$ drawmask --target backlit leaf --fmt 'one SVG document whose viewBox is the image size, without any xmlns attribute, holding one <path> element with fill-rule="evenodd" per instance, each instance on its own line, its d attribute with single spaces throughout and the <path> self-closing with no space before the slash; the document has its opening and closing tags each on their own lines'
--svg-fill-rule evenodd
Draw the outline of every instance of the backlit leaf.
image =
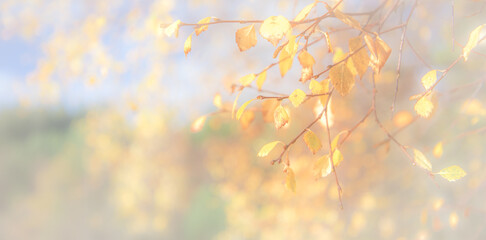
<svg viewBox="0 0 486 240">
<path fill-rule="evenodd" d="M 324 94 L 329 92 L 329 79 L 326 79 L 319 82 L 315 80 L 311 80 L 311 82 L 309 85 L 310 91 L 311 89 L 312 94 Z M 325 106 L 327 102 L 328 95 L 323 95 L 319 97 L 322 106 Z"/>
<path fill-rule="evenodd" d="M 433 154 L 436 158 L 440 158 L 442 156 L 443 152 L 443 144 L 444 143 L 440 142 L 435 145 L 433 150 Z"/>
<path fill-rule="evenodd" d="M 313 75 L 313 68 L 311 67 L 304 67 L 306 68 L 302 68 L 301 73 L 301 78 L 298 80 L 303 83 L 304 83 L 309 80 L 312 79 Z"/>
<path fill-rule="evenodd" d="M 236 114 L 236 119 L 239 120 L 240 120 L 241 117 L 246 108 L 251 102 L 255 100 L 256 99 L 252 99 L 248 101 L 243 104 L 238 110 Z"/>
<path fill-rule="evenodd" d="M 285 17 L 281 16 L 272 16 L 268 18 L 262 23 L 259 31 L 261 36 L 267 40 L 275 46 L 277 46 L 278 42 L 289 32 L 293 29 L 292 28 L 289 22 Z"/>
<path fill-rule="evenodd" d="M 292 103 L 295 106 L 293 107 L 298 107 L 304 100 L 306 96 L 305 92 L 299 89 L 296 89 L 290 94 L 289 99 Z"/>
<path fill-rule="evenodd" d="M 358 75 L 362 78 L 367 69 L 369 65 L 370 59 L 367 52 L 365 48 L 360 49 L 363 46 L 363 42 L 361 37 L 357 37 L 351 38 L 349 41 L 349 50 L 354 53 L 351 57 L 351 61 L 356 69 Z"/>
<path fill-rule="evenodd" d="M 434 84 L 437 80 L 437 70 L 431 70 L 423 76 L 421 80 L 422 84 L 426 90 L 427 90 L 434 85 Z"/>
<path fill-rule="evenodd" d="M 329 155 L 325 155 L 319 159 L 319 161 L 323 161 L 323 164 L 321 172 L 321 176 L 324 177 L 328 176 L 332 171 L 333 168 L 331 164 L 331 160 L 329 157 Z M 335 169 L 337 167 L 338 167 L 343 160 L 343 157 L 339 149 L 335 149 L 335 150 L 333 153 L 333 161 Z"/>
<path fill-rule="evenodd" d="M 252 25 L 247 26 L 237 30 L 235 34 L 235 39 L 240 51 L 244 51 L 256 45 L 257 41 L 254 25 L 256 24 L 252 24 Z"/>
<path fill-rule="evenodd" d="M 315 64 L 315 60 L 311 54 L 304 50 L 303 51 L 302 50 L 298 56 L 298 59 L 300 63 L 303 68 L 311 67 Z"/>
<path fill-rule="evenodd" d="M 391 49 L 378 35 L 375 40 L 370 36 L 365 34 L 364 38 L 367 46 L 371 53 L 370 61 L 370 65 L 375 72 L 379 73 L 382 67 L 383 67 L 391 53 Z"/>
<path fill-rule="evenodd" d="M 429 118 L 434 109 L 434 105 L 430 99 L 426 96 L 424 96 L 417 101 L 414 107 L 414 108 L 418 115 L 419 115 L 424 118 Z"/>
<path fill-rule="evenodd" d="M 454 165 L 443 169 L 438 172 L 438 174 L 449 181 L 455 181 L 465 176 L 466 176 L 466 172 L 460 167 L 456 165 Z"/>
<path fill-rule="evenodd" d="M 314 154 L 321 149 L 322 145 L 320 140 L 315 133 L 310 130 L 307 130 L 303 138 L 307 146 L 311 151 Z"/>
<path fill-rule="evenodd" d="M 416 149 L 413 149 L 414 155 L 414 160 L 415 164 L 416 164 L 421 167 L 429 171 L 433 170 L 432 169 L 432 166 L 428 159 L 425 156 L 422 152 Z"/>
<path fill-rule="evenodd" d="M 198 27 L 197 26 L 195 31 L 196 32 L 196 36 L 200 36 L 198 35 L 200 34 L 208 29 L 208 27 L 207 23 L 209 23 L 212 17 L 207 17 L 202 19 L 197 23 L 200 24 L 206 24 Z"/>
<path fill-rule="evenodd" d="M 285 186 L 290 190 L 295 193 L 296 191 L 296 184 L 295 175 L 292 169 L 291 168 L 287 168 L 286 170 L 287 174 Z"/>
<path fill-rule="evenodd" d="M 332 84 L 339 93 L 343 96 L 347 95 L 351 90 L 355 84 L 355 79 L 351 71 L 346 63 L 346 61 L 345 61 L 336 65 L 330 70 L 329 74 L 331 81 Z"/>
<path fill-rule="evenodd" d="M 312 3 L 303 8 L 294 19 L 294 20 L 292 21 L 297 22 L 304 20 L 312 9 L 313 8 L 315 7 L 317 2 L 313 2 L 315 3 Z"/>
<path fill-rule="evenodd" d="M 275 147 L 276 145 L 280 143 L 284 145 L 286 145 L 283 142 L 279 141 L 274 141 L 269 143 L 268 143 L 263 146 L 260 150 L 258 154 L 258 157 L 264 157 L 268 155 Z"/>
<path fill-rule="evenodd" d="M 191 131 L 194 132 L 199 132 L 203 127 L 205 123 L 207 116 L 205 115 L 203 116 L 202 116 L 198 118 L 192 123 L 191 127 Z"/>
<path fill-rule="evenodd" d="M 274 114 L 274 121 L 276 129 L 279 129 L 284 126 L 288 124 L 289 120 L 289 116 L 285 108 L 281 105 L 280 105 L 275 109 Z"/>
<path fill-rule="evenodd" d="M 171 24 L 166 28 L 164 30 L 164 34 L 169 37 L 172 37 L 170 36 L 175 35 L 175 37 L 179 37 L 178 36 L 179 29 L 181 22 L 179 19 Z"/>
<path fill-rule="evenodd" d="M 260 89 L 261 91 L 262 86 L 266 79 L 267 75 L 267 71 L 263 71 L 265 72 L 260 73 L 257 78 L 256 83 L 259 91 Z"/>
<path fill-rule="evenodd" d="M 239 79 L 240 84 L 246 87 L 247 86 L 251 84 L 252 82 L 256 77 L 256 75 L 254 74 L 249 74 L 244 76 Z"/>
<path fill-rule="evenodd" d="M 288 43 L 281 52 L 279 56 L 279 66 L 280 72 L 282 77 L 289 71 L 292 65 L 294 56 L 295 56 L 298 47 L 295 41 L 295 36 L 291 36 L 289 37 L 289 41 Z"/>
<path fill-rule="evenodd" d="M 463 56 L 465 61 L 467 61 L 469 55 L 473 48 L 477 46 L 479 41 L 479 36 L 482 29 L 486 24 L 483 24 L 474 29 L 470 34 L 469 37 L 467 44 L 464 46 L 463 51 Z"/>
<path fill-rule="evenodd" d="M 184 44 L 184 52 L 187 58 L 187 54 L 191 51 L 192 41 L 192 33 L 186 40 Z"/>
</svg>

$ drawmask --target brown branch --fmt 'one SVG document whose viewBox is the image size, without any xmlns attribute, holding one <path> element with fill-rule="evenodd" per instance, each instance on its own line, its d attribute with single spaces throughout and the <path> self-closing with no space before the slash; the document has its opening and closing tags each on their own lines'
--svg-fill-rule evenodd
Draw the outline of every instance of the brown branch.
<svg viewBox="0 0 486 240">
<path fill-rule="evenodd" d="M 270 99 L 275 99 L 279 101 L 286 99 L 290 97 L 290 95 L 280 96 L 266 96 L 260 95 L 255 98 L 259 100 Z M 306 97 L 309 98 L 321 96 L 328 95 L 330 95 L 331 92 L 326 92 L 328 93 L 314 94 L 306 94 Z"/>
<path fill-rule="evenodd" d="M 353 132 L 368 118 L 373 111 L 373 106 L 371 106 L 368 111 L 362 119 L 351 128 L 348 130 L 347 131 L 346 135 L 340 140 L 338 146 L 341 146 L 348 138 L 352 133 Z"/>
</svg>

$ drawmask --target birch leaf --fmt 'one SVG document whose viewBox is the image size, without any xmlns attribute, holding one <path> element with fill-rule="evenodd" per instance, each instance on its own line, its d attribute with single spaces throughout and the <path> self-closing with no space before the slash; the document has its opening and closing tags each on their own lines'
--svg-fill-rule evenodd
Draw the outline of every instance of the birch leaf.
<svg viewBox="0 0 486 240">
<path fill-rule="evenodd" d="M 449 181 L 455 181 L 465 176 L 466 174 L 466 172 L 460 167 L 456 165 L 454 165 L 443 169 L 438 172 L 438 174 Z"/>
<path fill-rule="evenodd" d="M 434 85 L 437 80 L 437 70 L 431 70 L 423 76 L 421 80 L 423 87 L 427 90 Z"/>
<path fill-rule="evenodd" d="M 259 31 L 261 36 L 265 39 L 269 41 L 272 45 L 277 46 L 278 42 L 289 32 L 293 29 L 292 28 L 289 22 L 285 17 L 281 16 L 272 16 L 263 21 Z"/>
<path fill-rule="evenodd" d="M 264 157 L 268 155 L 275 147 L 278 143 L 285 145 L 283 142 L 279 141 L 274 141 L 269 143 L 268 143 L 263 146 L 260 150 L 258 154 L 258 157 Z"/>
<path fill-rule="evenodd" d="M 184 44 L 184 51 L 186 58 L 188 54 L 191 50 L 192 42 L 192 33 L 186 40 Z"/>
<path fill-rule="evenodd" d="M 317 2 L 313 2 L 315 3 L 312 3 L 303 8 L 294 19 L 293 21 L 295 22 L 299 22 L 305 19 L 312 9 L 313 8 L 315 7 Z"/>
<path fill-rule="evenodd" d="M 208 27 L 207 23 L 209 23 L 212 17 L 207 17 L 202 19 L 197 23 L 200 24 L 206 24 L 201 26 L 200 26 L 196 28 L 195 33 L 196 31 L 196 36 L 200 36 L 198 35 L 200 34 L 208 29 Z"/>
<path fill-rule="evenodd" d="M 284 126 L 288 124 L 289 120 L 289 116 L 285 108 L 281 105 L 280 105 L 275 109 L 274 114 L 274 121 L 276 129 L 279 129 Z"/>
<path fill-rule="evenodd" d="M 363 46 L 363 42 L 361 37 L 357 36 L 359 37 L 351 38 L 349 41 L 349 49 L 351 52 L 355 52 L 351 57 L 351 61 L 361 79 L 369 66 L 370 59 L 367 53 L 366 49 L 363 49 L 365 48 L 360 49 Z"/>
<path fill-rule="evenodd" d="M 310 130 L 307 130 L 303 137 L 304 141 L 313 154 L 314 154 L 321 149 L 322 145 L 320 140 L 315 133 Z"/>
<path fill-rule="evenodd" d="M 482 29 L 486 24 L 483 24 L 474 29 L 470 34 L 469 37 L 467 44 L 464 46 L 463 51 L 463 56 L 465 61 L 467 61 L 469 55 L 473 48 L 477 46 L 480 38 L 479 37 L 481 36 L 479 36 Z"/>
<path fill-rule="evenodd" d="M 433 170 L 432 169 L 432 166 L 428 159 L 425 156 L 422 152 L 416 149 L 413 149 L 414 155 L 414 162 L 419 166 L 429 171 Z"/>
<path fill-rule="evenodd" d="M 379 73 L 382 67 L 383 67 L 391 53 L 391 49 L 378 35 L 375 40 L 370 36 L 365 34 L 364 38 L 366 44 L 371 53 L 370 61 L 370 65 L 375 72 Z"/>
<path fill-rule="evenodd" d="M 304 100 L 306 96 L 305 92 L 299 89 L 296 89 L 290 94 L 289 99 L 292 103 L 294 107 L 298 107 Z"/>
<path fill-rule="evenodd" d="M 245 51 L 252 47 L 256 46 L 257 40 L 254 25 L 256 24 L 252 24 L 252 25 L 247 26 L 237 30 L 235 34 L 235 39 L 240 51 Z"/>
<path fill-rule="evenodd" d="M 267 71 L 263 71 L 265 72 L 260 73 L 257 78 L 256 83 L 259 91 L 260 89 L 261 91 L 262 86 L 266 79 L 267 75 Z"/>
<path fill-rule="evenodd" d="M 255 100 L 256 99 L 252 99 L 248 101 L 243 104 L 238 110 L 236 115 L 236 119 L 239 120 L 240 120 L 241 117 L 246 108 L 251 102 Z"/>
</svg>

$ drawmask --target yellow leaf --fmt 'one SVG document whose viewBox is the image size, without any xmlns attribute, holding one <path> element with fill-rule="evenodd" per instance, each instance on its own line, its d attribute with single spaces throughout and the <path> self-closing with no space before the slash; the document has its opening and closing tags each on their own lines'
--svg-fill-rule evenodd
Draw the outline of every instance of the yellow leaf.
<svg viewBox="0 0 486 240">
<path fill-rule="evenodd" d="M 257 78 L 256 83 L 259 91 L 260 89 L 261 91 L 262 86 L 266 79 L 267 73 L 265 70 L 264 72 L 260 73 Z"/>
<path fill-rule="evenodd" d="M 391 53 L 391 49 L 378 35 L 375 40 L 370 36 L 365 34 L 364 38 L 367 46 L 371 53 L 370 64 L 373 70 L 377 73 L 379 73 L 382 67 L 383 67 Z"/>
<path fill-rule="evenodd" d="M 238 110 L 236 114 L 236 119 L 239 120 L 240 120 L 240 119 L 242 115 L 249 103 L 250 103 L 256 99 L 252 99 L 248 101 L 243 104 Z"/>
<path fill-rule="evenodd" d="M 320 82 L 317 81 L 313 79 L 313 81 L 312 79 L 309 85 L 309 89 L 311 90 L 312 94 L 320 94 L 324 92 L 323 89 L 323 87 Z"/>
<path fill-rule="evenodd" d="M 345 61 L 338 64 L 331 68 L 329 74 L 331 81 L 332 84 L 339 93 L 343 96 L 347 95 L 351 90 L 355 84 L 355 79 L 351 71 Z"/>
<path fill-rule="evenodd" d="M 254 74 L 249 74 L 247 75 L 246 75 L 240 78 L 239 81 L 242 85 L 246 87 L 246 86 L 250 85 L 255 78 L 257 76 Z"/>
<path fill-rule="evenodd" d="M 369 65 L 370 60 L 368 55 L 366 49 L 363 48 L 358 51 L 358 49 L 362 47 L 363 45 L 362 38 L 358 36 L 359 37 L 351 38 L 349 41 L 349 50 L 354 53 L 351 57 L 351 61 L 356 69 L 356 70 L 361 79 L 362 78 L 367 69 Z"/>
<path fill-rule="evenodd" d="M 342 135 L 348 132 L 349 131 L 344 130 L 342 131 L 337 135 L 336 135 L 331 143 L 331 147 L 333 151 L 337 149 L 339 140 L 341 135 Z"/>
<path fill-rule="evenodd" d="M 299 61 L 302 67 L 305 68 L 311 67 L 315 64 L 315 60 L 311 54 L 304 50 L 303 51 L 302 50 L 298 56 Z"/>
<path fill-rule="evenodd" d="M 303 138 L 306 144 L 313 154 L 314 154 L 321 149 L 322 145 L 320 140 L 315 133 L 314 134 L 311 130 L 307 130 Z"/>
<path fill-rule="evenodd" d="M 203 129 L 201 128 L 203 127 L 207 117 L 206 115 L 202 116 L 198 118 L 192 123 L 191 127 L 191 131 L 194 132 L 198 132 Z"/>
<path fill-rule="evenodd" d="M 304 100 L 306 96 L 305 92 L 299 89 L 296 89 L 290 94 L 289 99 L 292 103 L 295 106 L 293 107 L 298 107 Z"/>
<path fill-rule="evenodd" d="M 311 67 L 304 67 L 306 68 L 302 68 L 301 73 L 301 78 L 298 80 L 303 83 L 304 83 L 309 80 L 312 79 L 313 75 L 313 68 Z"/>
<path fill-rule="evenodd" d="M 240 51 L 244 51 L 256 45 L 257 41 L 254 25 L 256 24 L 253 24 L 248 26 L 237 30 L 235 34 L 235 39 Z"/>
<path fill-rule="evenodd" d="M 289 71 L 292 65 L 294 57 L 298 47 L 296 43 L 295 42 L 295 36 L 289 36 L 289 41 L 282 51 L 279 56 L 279 66 L 280 72 L 282 77 Z"/>
<path fill-rule="evenodd" d="M 192 33 L 186 40 L 184 44 L 184 52 L 187 58 L 187 54 L 191 51 L 192 39 Z"/>
<path fill-rule="evenodd" d="M 340 47 L 336 47 L 334 52 L 333 59 L 333 63 L 336 63 L 344 59 L 347 55 L 347 54 L 343 52 L 343 51 Z"/>
<path fill-rule="evenodd" d="M 272 16 L 268 18 L 262 23 L 262 24 L 259 31 L 261 36 L 265 39 L 267 40 L 275 46 L 277 46 L 278 42 L 289 32 L 293 29 L 292 28 L 289 22 L 285 17 L 281 16 Z"/>
<path fill-rule="evenodd" d="M 424 96 L 417 101 L 414 107 L 414 108 L 418 115 L 419 115 L 424 118 L 429 118 L 434 108 L 434 104 L 426 97 L 428 96 Z"/>
<path fill-rule="evenodd" d="M 312 94 L 321 94 L 328 93 L 329 91 L 329 83 L 328 79 L 322 80 L 324 81 L 319 82 L 315 80 L 311 80 L 311 82 L 309 85 L 310 91 L 311 89 Z M 327 101 L 328 95 L 323 95 L 319 97 L 321 102 L 322 106 L 325 106 Z"/>
<path fill-rule="evenodd" d="M 217 108 L 221 109 L 223 107 L 222 98 L 220 94 L 219 93 L 215 95 L 213 99 L 213 103 Z"/>
<path fill-rule="evenodd" d="M 276 129 L 279 129 L 284 126 L 288 124 L 289 118 L 289 116 L 286 110 L 283 106 L 280 105 L 275 109 L 274 114 L 274 121 Z"/>
<path fill-rule="evenodd" d="M 435 145 L 433 150 L 433 154 L 436 158 L 440 158 L 442 156 L 443 152 L 443 144 L 444 143 L 440 142 Z"/>
<path fill-rule="evenodd" d="M 326 156 L 321 157 L 322 161 L 324 161 L 324 163 L 321 172 L 321 176 L 324 177 L 328 176 L 332 171 L 333 168 L 331 164 L 331 160 L 329 157 L 329 155 L 324 155 Z M 335 150 L 333 153 L 333 160 L 334 166 L 335 168 L 339 166 L 339 164 L 343 161 L 343 157 L 339 149 L 335 149 Z"/>
<path fill-rule="evenodd" d="M 415 164 L 416 164 L 421 167 L 429 171 L 433 170 L 432 169 L 432 166 L 428 159 L 426 158 L 422 152 L 416 149 L 413 149 L 414 155 L 414 160 Z"/>
<path fill-rule="evenodd" d="M 438 172 L 438 174 L 449 181 L 455 181 L 465 176 L 466 176 L 466 172 L 460 167 L 456 165 L 454 165 L 443 169 Z"/>
<path fill-rule="evenodd" d="M 482 29 L 486 24 L 482 24 L 484 25 L 481 25 L 476 28 L 470 33 L 469 38 L 467 43 L 463 49 L 463 56 L 465 61 L 467 61 L 469 55 L 473 48 L 477 46 L 479 41 L 479 36 Z"/>
<path fill-rule="evenodd" d="M 290 190 L 295 193 L 296 191 L 296 184 L 295 175 L 292 169 L 291 168 L 287 168 L 287 174 L 285 186 Z"/>
<path fill-rule="evenodd" d="M 313 2 L 315 3 L 312 3 L 303 8 L 294 19 L 294 22 L 299 22 L 305 19 L 311 10 L 315 7 L 317 2 Z"/>
<path fill-rule="evenodd" d="M 283 142 L 279 141 L 274 141 L 269 143 L 268 143 L 263 146 L 260 150 L 258 154 L 258 157 L 264 157 L 268 155 L 274 148 L 277 144 L 282 143 L 280 144 L 286 145 Z"/>
<path fill-rule="evenodd" d="M 196 36 L 197 36 L 201 33 L 207 30 L 208 28 L 207 22 L 208 23 L 209 23 L 212 17 L 207 17 L 202 19 L 197 23 L 200 24 L 206 24 L 198 27 L 197 26 L 195 31 L 196 32 Z"/>
<path fill-rule="evenodd" d="M 165 35 L 169 37 L 172 37 L 170 36 L 175 35 L 175 37 L 178 37 L 178 33 L 181 22 L 179 19 L 171 24 L 166 28 L 164 30 Z"/>
<path fill-rule="evenodd" d="M 358 30 L 362 31 L 362 29 L 358 21 L 356 20 L 352 17 L 343 13 L 340 11 L 336 9 L 334 11 L 334 16 L 340 20 L 344 23 Z M 330 7 L 327 6 L 325 7 L 328 7 L 328 10 L 331 11 Z"/>
<path fill-rule="evenodd" d="M 437 80 L 437 70 L 431 70 L 423 76 L 421 80 L 422 84 L 426 90 L 427 90 L 434 85 L 434 84 Z"/>
<path fill-rule="evenodd" d="M 242 127 L 242 129 L 246 129 L 252 122 L 254 120 L 255 114 L 253 111 L 245 111 L 242 115 L 240 119 L 240 123 Z"/>
<path fill-rule="evenodd" d="M 401 128 L 406 126 L 412 122 L 413 118 L 412 114 L 409 112 L 404 110 L 397 113 L 393 118 L 393 122 L 396 127 Z"/>
<path fill-rule="evenodd" d="M 233 103 L 233 105 L 231 114 L 232 118 L 233 119 L 235 115 L 236 105 L 237 107 L 237 102 L 239 98 L 240 94 L 241 96 L 242 91 L 240 91 L 237 95 Z"/>
<path fill-rule="evenodd" d="M 274 112 L 276 108 L 280 105 L 280 102 L 277 100 L 273 99 L 269 99 L 262 102 L 262 110 L 263 120 L 266 122 L 273 122 L 274 120 Z"/>
<path fill-rule="evenodd" d="M 328 48 L 328 53 L 332 53 L 334 52 L 331 42 L 328 32 L 324 32 L 324 35 L 326 39 L 326 41 Z"/>
</svg>

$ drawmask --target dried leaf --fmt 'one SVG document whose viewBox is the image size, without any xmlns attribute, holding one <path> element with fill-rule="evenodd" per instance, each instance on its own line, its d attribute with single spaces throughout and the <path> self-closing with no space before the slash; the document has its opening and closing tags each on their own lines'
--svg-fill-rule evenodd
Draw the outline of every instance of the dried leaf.
<svg viewBox="0 0 486 240">
<path fill-rule="evenodd" d="M 331 81 L 331 82 L 337 91 L 343 96 L 347 95 L 351 90 L 355 84 L 355 79 L 351 71 L 346 63 L 348 61 L 344 61 L 336 65 L 330 70 L 329 74 Z"/>
<path fill-rule="evenodd" d="M 171 24 L 166 28 L 164 30 L 164 34 L 169 37 L 172 37 L 170 36 L 175 35 L 175 37 L 179 37 L 178 36 L 179 29 L 181 22 L 180 20 L 177 20 Z"/>
<path fill-rule="evenodd" d="M 200 36 L 198 35 L 200 34 L 208 29 L 208 27 L 207 23 L 209 23 L 212 17 L 207 17 L 202 19 L 196 24 L 206 24 L 198 27 L 196 27 L 195 33 L 196 31 L 196 36 Z"/>
<path fill-rule="evenodd" d="M 289 71 L 292 65 L 294 56 L 295 56 L 298 47 L 295 41 L 295 36 L 291 36 L 290 35 L 288 44 L 286 45 L 282 51 L 279 56 L 279 66 L 280 72 L 282 77 Z"/>
<path fill-rule="evenodd" d="M 293 21 L 295 22 L 299 22 L 305 19 L 312 9 L 313 8 L 315 7 L 317 2 L 313 2 L 315 3 L 312 3 L 303 8 L 294 19 Z"/>
<path fill-rule="evenodd" d="M 245 111 L 242 115 L 240 121 L 241 127 L 242 125 L 242 129 L 246 129 L 253 121 L 255 116 L 255 113 L 252 111 Z"/>
<path fill-rule="evenodd" d="M 268 155 L 275 147 L 276 145 L 280 143 L 284 145 L 286 145 L 283 142 L 279 141 L 274 141 L 269 143 L 268 143 L 263 146 L 260 150 L 258 154 L 258 157 L 264 157 Z"/>
<path fill-rule="evenodd" d="M 280 105 L 275 109 L 274 114 L 274 121 L 276 129 L 279 129 L 284 126 L 288 124 L 289 120 L 289 116 L 285 108 L 281 105 Z"/>
<path fill-rule="evenodd" d="M 474 29 L 470 34 L 469 37 L 467 44 L 464 46 L 463 51 L 463 56 L 465 61 L 467 61 L 469 55 L 473 48 L 477 46 L 479 41 L 479 36 L 482 29 L 486 24 L 483 24 Z"/>
<path fill-rule="evenodd" d="M 203 129 L 202 128 L 204 125 L 207 118 L 207 116 L 206 115 L 202 116 L 201 116 L 194 121 L 191 126 L 191 131 L 194 132 L 198 132 Z"/>
<path fill-rule="evenodd" d="M 359 37 L 351 38 L 349 41 L 349 50 L 354 53 L 351 57 L 351 61 L 356 70 L 361 79 L 369 66 L 370 59 L 367 53 L 366 49 L 362 48 L 363 49 L 360 49 L 363 45 L 362 38 L 358 36 Z M 359 48 L 360 50 L 358 51 Z"/>
<path fill-rule="evenodd" d="M 370 36 L 365 34 L 364 38 L 367 46 L 371 53 L 370 64 L 373 70 L 377 73 L 379 73 L 382 67 L 383 67 L 391 53 L 391 49 L 378 35 L 375 40 Z"/>
<path fill-rule="evenodd" d="M 427 96 L 424 96 L 417 101 L 414 107 L 414 108 L 418 115 L 419 115 L 424 118 L 429 118 L 434 109 L 434 105 Z"/>
<path fill-rule="evenodd" d="M 247 26 L 237 30 L 235 34 L 235 39 L 240 51 L 244 51 L 250 48 L 255 46 L 257 42 L 257 40 L 254 25 L 256 24 L 252 24 L 252 25 Z"/>
<path fill-rule="evenodd" d="M 321 149 L 322 145 L 320 140 L 315 133 L 310 130 L 307 130 L 303 138 L 307 146 L 311 151 L 314 154 Z"/>
<path fill-rule="evenodd" d="M 413 149 L 414 155 L 414 160 L 415 164 L 416 164 L 421 167 L 429 171 L 433 170 L 432 169 L 432 166 L 428 159 L 426 158 L 422 152 L 416 149 Z"/>
<path fill-rule="evenodd" d="M 298 56 L 299 61 L 302 67 L 305 68 L 311 67 L 315 64 L 315 60 L 311 54 L 304 50 L 303 51 L 302 50 Z"/>
<path fill-rule="evenodd" d="M 289 32 L 293 29 L 292 28 L 289 22 L 285 17 L 281 16 L 272 16 L 268 18 L 262 23 L 259 33 L 260 31 L 261 36 L 267 40 L 275 46 L 277 46 L 278 42 Z"/>
<path fill-rule="evenodd" d="M 238 110 L 236 115 L 236 119 L 239 120 L 240 120 L 241 117 L 246 108 L 251 102 L 255 100 L 256 99 L 252 99 L 248 101 L 243 104 Z"/>
<path fill-rule="evenodd" d="M 423 76 L 421 80 L 423 87 L 427 90 L 434 85 L 434 84 L 437 80 L 437 70 L 431 70 Z"/>
<path fill-rule="evenodd" d="M 192 33 L 186 40 L 184 44 L 184 51 L 186 58 L 187 56 L 187 54 L 191 51 L 192 41 Z"/>
<path fill-rule="evenodd" d="M 299 89 L 296 89 L 289 95 L 289 99 L 292 103 L 295 106 L 293 107 L 298 107 L 304 100 L 306 96 L 305 92 Z"/>
<path fill-rule="evenodd" d="M 287 168 L 286 170 L 287 174 L 285 186 L 290 190 L 295 193 L 296 191 L 296 184 L 295 175 L 292 169 L 291 168 Z"/>
<path fill-rule="evenodd" d="M 244 76 L 239 79 L 240 84 L 246 87 L 247 86 L 249 86 L 256 77 L 256 75 L 254 74 L 249 74 Z"/>
<path fill-rule="evenodd" d="M 436 158 L 440 158 L 442 156 L 443 152 L 443 144 L 444 143 L 440 142 L 436 144 L 433 149 L 433 154 Z"/>
<path fill-rule="evenodd" d="M 438 174 L 449 181 L 455 181 L 465 176 L 466 176 L 466 172 L 460 167 L 456 165 L 454 165 L 443 169 L 438 172 Z"/>
<path fill-rule="evenodd" d="M 265 72 L 260 73 L 257 78 L 256 83 L 259 91 L 260 89 L 261 91 L 262 86 L 266 79 L 267 75 L 267 71 L 263 71 Z"/>
</svg>

